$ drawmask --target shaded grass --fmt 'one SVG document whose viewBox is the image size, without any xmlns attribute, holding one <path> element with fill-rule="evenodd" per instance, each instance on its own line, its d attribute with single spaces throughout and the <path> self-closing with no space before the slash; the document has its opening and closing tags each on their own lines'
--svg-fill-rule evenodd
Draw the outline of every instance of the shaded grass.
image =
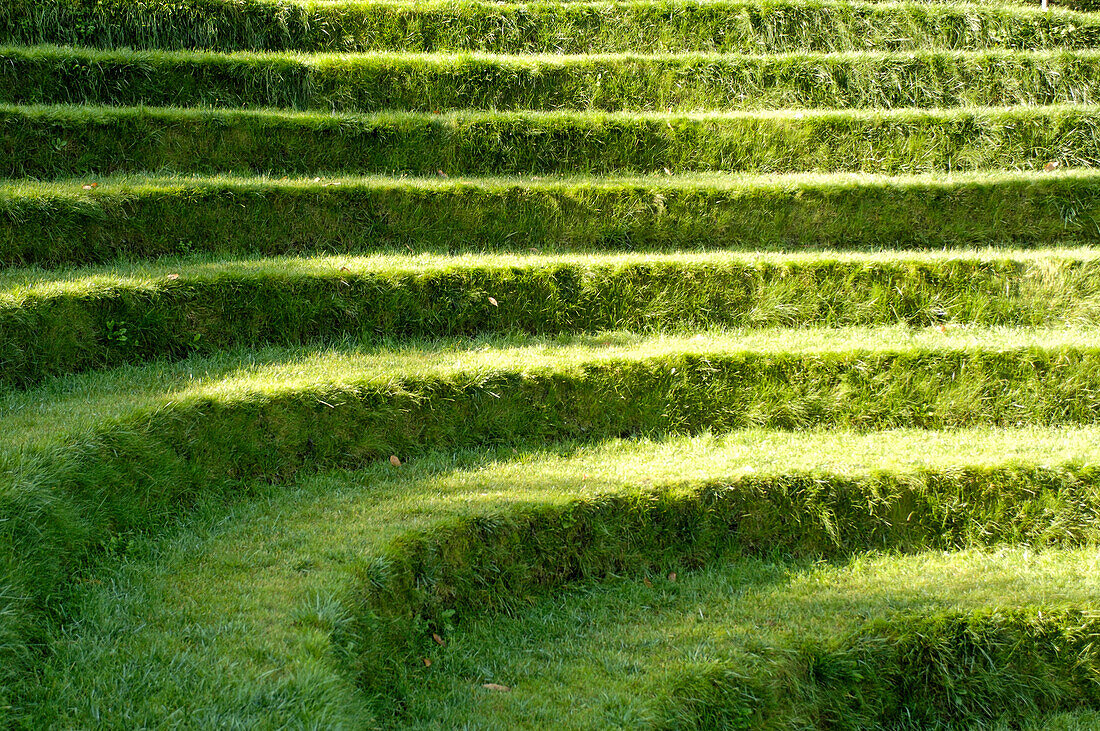
<svg viewBox="0 0 1100 731">
<path fill-rule="evenodd" d="M 1037 169 L 1052 161 L 1074 168 L 1100 164 L 1097 108 L 1082 106 L 995 109 L 771 112 L 686 115 L 510 112 L 476 112 L 445 114 L 395 113 L 360 115 L 184 109 L 2 106 L 0 115 L 6 134 L 0 145 L 0 174 L 11 177 L 48 177 L 144 171 L 280 173 L 316 175 L 344 172 L 435 174 L 588 174 L 713 171 L 921 173 L 952 170 Z"/>
<path fill-rule="evenodd" d="M 1084 104 L 1100 102 L 1100 53 L 1095 51 L 1021 52 L 1004 51 L 831 54 L 668 56 L 612 55 L 596 56 L 374 55 L 212 54 L 208 53 L 103 51 L 49 47 L 0 49 L 0 101 L 7 103 L 241 107 L 331 111 L 405 110 L 427 112 L 468 109 L 554 109 L 656 111 L 722 109 L 925 107 Z"/>
<path fill-rule="evenodd" d="M 359 563 L 411 529 L 428 530 L 442 521 L 549 505 L 565 506 L 573 499 L 673 483 L 685 487 L 747 475 L 780 481 L 798 470 L 838 473 L 857 480 L 869 470 L 900 476 L 924 469 L 947 480 L 985 479 L 1027 481 L 1029 475 L 1070 476 L 1059 464 L 1095 464 L 1095 428 L 1078 429 L 979 429 L 940 433 L 912 430 L 875 434 L 844 432 L 795 433 L 754 431 L 718 436 L 554 446 L 516 454 L 511 448 L 454 453 L 424 453 L 397 470 L 383 460 L 356 472 L 307 476 L 298 487 L 252 485 L 228 513 L 216 500 L 175 531 L 173 540 L 135 537 L 119 574 L 98 572 L 74 585 L 70 607 L 82 619 L 51 642 L 51 656 L 27 688 L 19 712 L 27 726 L 104 724 L 120 728 L 188 718 L 195 724 L 240 728 L 261 724 L 370 724 L 369 716 L 332 661 L 328 635 L 346 621 L 338 600 L 348 583 L 347 566 Z M 1054 542 L 1079 540 L 1082 535 L 1051 523 L 1049 535 Z M 1054 518 L 1056 501 L 1031 497 L 1049 510 L 1033 514 L 1036 526 Z M 1067 485 L 1063 497 L 1086 505 L 1088 489 Z M 450 660 L 433 650 L 434 670 L 451 673 Z M 1050 466 L 1045 470 L 1003 469 L 1004 462 Z M 1020 580 L 1032 592 L 1045 583 L 1022 573 Z M 439 687 L 440 675 L 428 674 L 426 692 Z M 453 649 L 464 635 L 447 631 L 446 638 Z M 469 711 L 469 704 L 456 703 L 453 718 Z M 1087 532 L 1094 521 L 1084 516 L 1076 525 Z M 920 478 L 905 477 L 904 484 L 916 489 Z M 1067 591 L 1082 591 L 1082 582 L 1070 582 Z M 428 716 L 438 706 L 417 704 Z"/>
<path fill-rule="evenodd" d="M 90 3 L 79 0 L 13 0 L 0 8 L 0 43 L 17 44 L 49 43 L 106 47 L 236 50 L 430 51 L 473 50 L 499 53 L 557 52 L 561 53 L 695 51 L 770 53 L 794 50 L 835 50 L 1002 47 L 1028 49 L 1096 46 L 1100 26 L 1094 18 L 1057 8 L 1095 9 L 1093 0 L 1057 3 L 1049 14 L 1022 7 L 957 4 L 768 1 L 764 2 L 542 2 L 530 3 L 440 2 L 314 3 L 201 0 L 149 1 L 137 6 L 123 0 Z"/>
<path fill-rule="evenodd" d="M 1045 175 L 1012 173 L 890 177 L 855 175 L 726 176 L 716 175 L 635 178 L 483 179 L 471 180 L 364 178 L 274 180 L 263 178 L 149 178 L 121 176 L 90 181 L 84 178 L 56 183 L 10 182 L 0 185 L 0 263 L 51 266 L 116 261 L 117 257 L 147 258 L 172 254 L 273 255 L 303 252 L 360 253 L 380 250 L 421 251 L 596 251 L 705 249 L 850 248 L 884 249 L 1005 246 L 1028 247 L 1100 242 L 1100 196 L 1096 174 L 1086 170 Z"/>
<path fill-rule="evenodd" d="M 1096 701 L 1096 657 L 1084 645 L 1096 637 L 1096 619 L 1075 614 L 1074 608 L 1094 606 L 1096 549 L 1038 552 L 1017 548 L 866 555 L 835 563 L 738 558 L 689 573 L 680 568 L 675 583 L 652 573 L 646 586 L 637 575 L 600 584 L 587 583 L 536 601 L 514 615 L 487 615 L 448 633 L 448 647 L 431 649 L 432 665 L 408 699 L 409 719 L 393 725 L 407 728 L 608 727 L 687 728 L 992 728 L 998 719 L 1009 728 L 1035 722 L 1058 707 L 1076 708 Z M 513 692 L 497 695 L 478 687 L 486 681 L 509 685 Z"/>
<path fill-rule="evenodd" d="M 890 325 L 900 323 L 916 327 L 937 323 L 1034 326 L 1097 324 L 1100 272 L 1092 252 L 1073 251 L 889 255 L 669 255 L 481 257 L 403 257 L 225 260 L 192 259 L 58 272 L 11 270 L 0 273 L 0 383 L 25 387 L 50 375 L 235 348 L 471 336 L 497 331 L 545 335 L 604 331 L 679 332 L 733 327 Z"/>
</svg>

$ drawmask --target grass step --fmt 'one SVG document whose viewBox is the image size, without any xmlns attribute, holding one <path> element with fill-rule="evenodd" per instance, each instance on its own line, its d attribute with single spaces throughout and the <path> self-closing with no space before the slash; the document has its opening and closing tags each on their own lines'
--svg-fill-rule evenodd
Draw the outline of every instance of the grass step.
<svg viewBox="0 0 1100 731">
<path fill-rule="evenodd" d="M 398 256 L 231 260 L 196 258 L 48 273 L 36 270 L 0 270 L 0 383 L 24 387 L 51 375 L 229 348 L 456 337 L 495 332 L 550 334 L 624 330 L 640 332 L 807 325 L 816 326 L 965 324 L 1035 326 L 1100 324 L 1100 264 L 1092 251 L 1057 251 L 981 253 L 752 255 L 734 254 L 578 256 Z"/>
<path fill-rule="evenodd" d="M 1094 424 L 1100 411 L 1100 355 L 1094 330 L 928 329 L 892 328 L 734 332 L 707 336 L 646 338 L 610 334 L 564 341 L 477 339 L 354 351 L 266 349 L 54 379 L 39 389 L 2 395 L 0 425 L 0 583 L 4 600 L 5 665 L 17 666 L 21 633 L 40 631 L 32 617 L 47 611 L 72 574 L 122 535 L 164 524 L 186 506 L 237 492 L 243 479 L 286 480 L 302 469 L 357 465 L 395 455 L 405 458 L 428 449 L 456 449 L 489 444 L 534 444 L 556 439 L 595 439 L 631 434 L 727 431 L 748 426 L 883 428 L 901 426 L 940 428 L 974 425 Z"/>
<path fill-rule="evenodd" d="M 712 171 L 916 173 L 961 170 L 1040 168 L 1052 161 L 1071 167 L 1100 165 L 1099 108 L 1084 106 L 1026 107 L 1000 109 L 837 111 L 673 114 L 548 112 L 390 113 L 362 115 L 152 108 L 40 107 L 0 106 L 0 120 L 6 132 L 0 152 L 0 174 L 10 177 L 48 177 L 148 171 L 203 173 L 235 171 L 317 175 L 344 172 L 436 174 L 590 174 Z"/>
<path fill-rule="evenodd" d="M 976 5 L 780 0 L 753 3 L 746 0 L 534 3 L 454 2 L 350 2 L 310 4 L 248 0 L 233 3 L 196 0 L 154 0 L 137 6 L 125 0 L 88 3 L 77 0 L 13 0 L 0 8 L 0 44 L 40 44 L 157 49 L 352 51 L 478 51 L 500 53 L 678 52 L 682 51 L 760 53 L 808 50 L 816 51 L 1008 48 L 1034 50 L 1063 47 L 1081 48 L 1100 45 L 1100 20 L 1060 8 L 1094 9 L 1094 0 L 1057 3 L 1051 12 L 996 4 Z"/>
<path fill-rule="evenodd" d="M 370 715 L 332 655 L 330 636 L 348 621 L 341 600 L 348 590 L 349 568 L 402 544 L 409 531 L 428 539 L 478 516 L 503 519 L 514 510 L 564 508 L 577 499 L 594 504 L 602 494 L 637 495 L 639 487 L 678 486 L 687 493 L 699 486 L 729 485 L 765 496 L 802 494 L 808 508 L 843 495 L 940 495 L 929 508 L 956 519 L 925 524 L 959 531 L 947 544 L 1012 540 L 1016 534 L 980 534 L 982 526 L 995 525 L 1029 535 L 1034 545 L 1082 541 L 1095 528 L 1088 506 L 1096 501 L 1095 475 L 1083 466 L 1097 462 L 1095 426 L 1058 429 L 974 429 L 944 432 L 909 430 L 860 434 L 842 431 L 806 433 L 751 431 L 654 441 L 617 440 L 597 445 L 564 444 L 515 453 L 510 447 L 456 453 L 426 453 L 396 469 L 383 459 L 360 471 L 318 474 L 291 485 L 250 487 L 248 500 L 229 509 L 209 507 L 183 522 L 169 542 L 133 536 L 127 558 L 117 573 L 85 574 L 70 598 L 81 619 L 61 635 L 15 710 L 27 725 L 85 725 L 96 717 L 117 719 L 119 724 L 158 725 L 172 712 L 226 726 L 320 722 L 361 724 Z M 431 687 L 452 697 L 461 692 L 455 669 L 485 626 L 522 626 L 542 604 L 514 619 L 463 614 L 458 629 L 445 631 L 447 650 L 432 649 L 433 669 L 406 678 L 428 716 L 439 707 L 426 697 Z M 1000 600 L 1012 587 L 1051 606 L 1052 567 L 1073 568 L 1074 554 L 1040 554 L 1003 587 L 946 597 L 948 602 L 972 606 Z M 1007 565 L 1009 552 L 983 560 L 981 553 L 926 558 L 930 564 L 960 568 L 956 583 L 970 572 Z M 844 579 L 872 580 L 874 573 L 837 565 L 835 593 L 845 597 Z M 797 526 L 781 520 L 788 531 L 806 530 L 835 547 L 816 518 Z M 921 565 L 918 557 L 894 563 L 899 580 Z M 511 642 L 500 634 L 483 656 L 496 657 Z M 1077 574 L 1058 587 L 1074 593 L 1088 590 Z M 854 621 L 854 613 L 821 614 L 817 621 Z M 680 561 L 681 587 L 701 585 Z M 608 691 L 618 693 L 631 676 L 620 673 Z M 472 711 L 469 702 L 455 703 L 455 716 Z M 866 524 L 866 504 L 857 523 L 837 523 L 842 528 Z M 523 648 L 511 658 L 518 662 L 538 645 Z M 477 672 L 495 669 L 503 674 L 511 666 L 490 664 Z M 500 674 L 478 682 L 518 680 Z M 776 583 L 774 600 L 782 601 L 783 583 Z M 666 591 L 667 581 L 655 579 L 656 592 Z M 622 587 L 613 586 L 594 595 L 612 595 Z M 585 632 L 573 641 L 581 644 L 595 635 Z M 1083 595 L 1062 595 L 1063 605 Z M 782 633 L 782 624 L 760 629 Z M 766 602 L 759 616 L 771 618 Z M 592 688 L 577 688 L 580 699 Z"/>
<path fill-rule="evenodd" d="M 1047 174 L 1013 173 L 891 177 L 857 175 L 721 176 L 715 175 L 635 178 L 501 179 L 441 179 L 340 178 L 280 180 L 245 178 L 151 178 L 117 177 L 46 184 L 25 181 L 0 184 L 0 264 L 54 266 L 210 252 L 223 256 L 389 251 L 591 251 L 715 249 L 1034 247 L 1100 243 L 1100 174 L 1085 170 Z"/>
<path fill-rule="evenodd" d="M 0 102 L 23 104 L 85 103 L 111 105 L 267 107 L 337 111 L 500 109 L 656 110 L 992 106 L 1022 104 L 1094 103 L 1100 100 L 1100 51 L 1014 52 L 1005 51 L 830 54 L 646 56 L 517 56 L 393 54 L 353 55 L 233 54 L 109 51 L 39 47 L 0 49 Z"/>
<path fill-rule="evenodd" d="M 448 635 L 449 646 L 431 650 L 432 668 L 405 701 L 407 727 L 535 727 L 554 724 L 565 705 L 571 709 L 565 728 L 623 727 L 788 729 L 815 720 L 810 727 L 875 728 L 983 727 L 992 722 L 1034 723 L 1053 712 L 1100 706 L 1095 679 L 1100 659 L 1092 648 L 1100 627 L 1094 614 L 1079 611 L 1096 605 L 1098 585 L 1088 577 L 1096 568 L 1095 550 L 1036 553 L 1018 549 L 866 556 L 838 563 L 735 560 L 677 576 L 613 581 L 610 585 L 587 585 L 522 610 L 518 617 L 492 615 Z M 494 695 L 480 686 L 494 681 L 512 692 Z"/>
</svg>

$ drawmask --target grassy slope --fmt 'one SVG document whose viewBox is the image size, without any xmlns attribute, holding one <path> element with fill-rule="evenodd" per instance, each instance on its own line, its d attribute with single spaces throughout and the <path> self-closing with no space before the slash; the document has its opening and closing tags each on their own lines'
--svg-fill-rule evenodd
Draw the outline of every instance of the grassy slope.
<svg viewBox="0 0 1100 731">
<path fill-rule="evenodd" d="M 0 102 L 24 104 L 69 103 L 160 106 L 275 107 L 329 111 L 409 110 L 427 112 L 463 109 L 572 109 L 657 111 L 719 109 L 862 108 L 1093 104 L 1100 99 L 1100 55 L 1096 51 L 1012 52 L 1007 51 L 828 54 L 645 56 L 641 55 L 523 56 L 420 54 L 322 55 L 98 51 L 45 47 L 0 49 Z"/>
<path fill-rule="evenodd" d="M 812 469 L 854 476 L 873 469 L 900 472 L 1013 462 L 1056 466 L 1064 463 L 1095 464 L 1097 437 L 1092 427 L 1080 429 L 975 430 L 944 434 L 912 430 L 882 434 L 749 432 L 651 442 L 616 441 L 601 445 L 569 445 L 516 454 L 509 448 L 486 452 L 426 454 L 397 470 L 384 462 L 358 472 L 317 475 L 292 488 L 255 486 L 230 512 L 213 505 L 179 527 L 171 541 L 138 541 L 117 572 L 78 582 L 73 606 L 80 620 L 61 635 L 30 699 L 28 722 L 84 725 L 96 720 L 116 728 L 167 721 L 183 726 L 275 727 L 283 723 L 331 725 L 362 718 L 363 709 L 333 661 L 327 635 L 343 616 L 340 600 L 348 581 L 347 569 L 406 531 L 468 515 L 667 483 L 700 483 L 752 474 L 763 477 Z M 426 691 L 458 701 L 450 719 L 478 711 L 462 699 L 463 683 L 443 664 L 444 676 L 433 678 Z M 532 679 L 531 694 L 590 693 L 591 685 L 546 677 L 541 687 Z M 1075 567 L 1073 555 L 1052 556 L 1030 563 L 1029 574 L 1004 575 L 1012 583 L 1043 575 L 1047 566 Z M 478 624 L 442 657 L 459 662 L 488 625 Z M 504 637 L 483 652 L 523 663 Z M 987 600 L 1022 601 L 1006 587 L 988 587 Z M 1056 576 L 1048 571 L 1043 581 L 1030 584 L 1035 601 L 1056 599 L 1036 594 Z M 632 681 L 621 674 L 609 694 L 629 692 Z M 983 562 L 980 553 L 958 559 L 957 570 Z M 481 672 L 509 672 L 509 664 L 482 665 Z M 868 606 L 872 614 L 892 605 L 885 597 Z M 599 644 L 602 636 L 593 629 L 583 637 Z M 629 594 L 616 605 L 632 613 Z M 761 565 L 760 572 L 783 571 L 781 566 Z M 424 696 L 430 717 L 439 707 Z M 892 585 L 902 592 L 903 568 Z M 560 645 L 562 655 L 577 645 Z M 782 582 L 769 591 L 784 592 Z"/>
<path fill-rule="evenodd" d="M 1069 167 L 1091 166 L 1100 161 L 1095 132 L 1099 112 L 1094 107 L 1072 106 L 922 110 L 851 110 L 676 114 L 544 112 L 383 113 L 364 115 L 186 109 L 2 106 L 0 112 L 7 134 L 0 151 L 0 172 L 9 176 L 69 176 L 157 170 L 183 172 L 274 172 L 315 175 L 335 173 L 498 174 L 616 174 L 705 171 L 922 173 L 954 170 L 1039 169 L 1052 160 Z"/>
</svg>

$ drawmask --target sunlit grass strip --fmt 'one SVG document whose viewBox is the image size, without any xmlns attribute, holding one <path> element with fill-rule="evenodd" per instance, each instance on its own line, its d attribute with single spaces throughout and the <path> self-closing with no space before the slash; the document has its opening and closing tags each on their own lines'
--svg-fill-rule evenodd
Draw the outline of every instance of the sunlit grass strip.
<svg viewBox="0 0 1100 731">
<path fill-rule="evenodd" d="M 441 174 L 596 174 L 710 171 L 918 173 L 957 170 L 1041 168 L 1051 160 L 1070 167 L 1100 165 L 1100 108 L 1080 106 L 993 109 L 769 112 L 683 115 L 668 114 L 552 112 L 388 113 L 361 115 L 187 109 L 0 106 L 5 135 L 0 151 L 0 174 L 12 177 L 41 177 L 163 170 L 200 173 L 238 171 L 312 175 L 339 172 Z"/>
<path fill-rule="evenodd" d="M 654 110 L 996 106 L 1023 104 L 1095 103 L 1100 100 L 1100 51 L 1022 52 L 995 51 L 844 54 L 795 54 L 776 56 L 520 56 L 418 55 L 316 56 L 72 50 L 53 47 L 0 49 L 0 102 L 23 104 L 83 103 L 112 105 L 195 106 L 307 109 L 329 111 L 500 109 Z"/>
<path fill-rule="evenodd" d="M 1006 246 L 1023 247 L 1100 243 L 1100 174 L 1083 171 L 1075 173 L 967 175 L 887 178 L 867 176 L 718 176 L 624 179 L 368 179 L 356 178 L 279 180 L 239 178 L 190 179 L 122 178 L 54 184 L 10 183 L 0 185 L 0 264 L 64 265 L 207 252 L 231 256 L 312 253 L 511 251 L 529 254 L 529 250 L 614 252 L 624 250 L 862 248 L 878 249 Z"/>
<path fill-rule="evenodd" d="M 58 274 L 15 271 L 0 275 L 0 383 L 25 387 L 51 375 L 230 348 L 472 336 L 495 332 L 545 335 L 620 330 L 639 332 L 681 332 L 721 328 L 791 326 L 837 327 L 905 324 L 918 327 L 936 323 L 1035 326 L 1100 324 L 1100 265 L 1093 255 L 1042 254 L 865 256 L 816 255 L 756 257 L 740 255 L 494 258 L 407 258 L 166 262 L 159 265 Z"/>
<path fill-rule="evenodd" d="M 868 549 L 912 550 L 1021 542 L 1064 546 L 1095 539 L 1094 517 L 1098 506 L 1095 470 L 1040 470 L 1021 466 L 896 474 L 882 472 L 856 478 L 818 473 L 742 477 L 736 481 L 680 491 L 655 490 L 585 499 L 562 505 L 528 507 L 458 520 L 397 539 L 378 557 L 360 567 L 358 585 L 348 600 L 350 619 L 338 628 L 335 640 L 363 689 L 381 705 L 399 701 L 425 669 L 420 659 L 432 654 L 432 634 L 484 612 L 521 611 L 531 598 L 577 581 L 704 565 L 716 559 L 751 555 L 837 557 Z M 910 701 L 903 695 L 890 708 L 891 692 L 920 686 L 942 695 L 952 679 L 967 684 L 967 670 L 956 669 L 937 678 L 943 667 L 918 655 L 917 644 L 904 639 L 926 639 L 938 622 L 932 617 L 904 632 L 901 626 L 872 625 L 848 659 L 866 665 L 881 661 L 879 684 L 867 677 L 863 690 L 876 691 L 886 707 L 862 710 L 883 721 Z M 696 718 L 684 719 L 689 702 L 679 706 L 681 723 L 727 709 L 733 700 L 759 714 L 759 694 L 730 692 L 751 689 L 739 678 L 722 678 L 695 708 Z M 1078 668 L 1075 656 L 1055 665 L 1060 682 L 1077 681 L 1095 700 L 1100 694 L 1088 667 Z M 874 658 L 872 636 L 893 630 L 896 644 L 880 646 L 881 654 Z M 980 717 L 990 712 L 978 696 L 974 706 L 947 709 Z M 943 634 L 944 650 L 966 653 L 965 640 Z M 843 684 L 825 673 L 823 656 L 810 679 Z M 886 653 L 894 649 L 893 666 L 908 664 L 909 677 L 897 678 Z M 681 701 L 695 689 L 680 688 Z"/>
<path fill-rule="evenodd" d="M 0 43 L 182 49 L 245 50 L 421 51 L 460 50 L 514 53 L 550 52 L 579 53 L 605 52 L 718 51 L 745 53 L 770 53 L 794 50 L 843 50 L 1005 47 L 1023 49 L 1100 46 L 1100 24 L 1092 17 L 1055 9 L 1047 15 L 1034 8 L 945 4 L 775 1 L 765 2 L 538 2 L 534 3 L 448 2 L 349 2 L 314 4 L 257 1 L 219 2 L 153 0 L 136 5 L 126 0 L 86 3 L 75 0 L 13 0 L 0 7 Z M 1091 8 L 1094 0 L 1074 0 L 1053 6 Z"/>
</svg>

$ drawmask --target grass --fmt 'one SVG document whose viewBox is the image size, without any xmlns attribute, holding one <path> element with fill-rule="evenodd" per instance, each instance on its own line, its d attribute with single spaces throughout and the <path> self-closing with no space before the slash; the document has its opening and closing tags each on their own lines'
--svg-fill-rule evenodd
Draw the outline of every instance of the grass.
<svg viewBox="0 0 1100 731">
<path fill-rule="evenodd" d="M 1022 251 L 866 255 L 825 253 L 788 255 L 730 254 L 662 255 L 394 256 L 229 260 L 196 258 L 58 271 L 7 269 L 0 276 L 0 383 L 25 387 L 50 376 L 115 365 L 247 347 L 331 344 L 502 333 L 557 334 L 607 331 L 678 332 L 736 327 L 966 324 L 1050 326 L 1096 324 L 1100 313 L 1096 300 L 1097 263 L 1091 250 Z"/>
<path fill-rule="evenodd" d="M 0 49 L 0 101 L 7 103 L 241 107 L 354 112 L 393 110 L 432 112 L 468 109 L 651 111 L 726 109 L 863 108 L 1093 104 L 1100 100 L 1100 53 L 1093 51 L 880 52 L 831 54 L 799 53 L 776 55 L 609 55 L 555 56 L 419 54 L 326 55 L 108 51 L 50 47 Z"/>
<path fill-rule="evenodd" d="M 234 494 L 244 480 L 286 481 L 304 469 L 360 465 L 394 454 L 407 458 L 431 449 L 458 449 L 490 444 L 532 444 L 555 439 L 598 439 L 628 434 L 687 433 L 757 426 L 776 428 L 845 427 L 866 430 L 903 426 L 931 428 L 1028 424 L 1093 424 L 1099 359 L 1092 330 L 900 329 L 759 330 L 688 337 L 591 336 L 557 341 L 488 339 L 344 351 L 260 350 L 55 379 L 42 388 L 4 396 L 0 459 L 5 462 L 2 485 L 4 609 L 8 667 L 22 666 L 27 643 L 38 644 L 74 572 L 133 533 L 159 527 L 196 502 Z"/>
<path fill-rule="evenodd" d="M 410 718 L 401 725 L 412 728 L 510 728 L 560 725 L 566 728 L 709 727 L 783 728 L 817 724 L 848 729 L 875 722 L 917 728 L 947 721 L 959 728 L 979 726 L 979 720 L 1033 721 L 1063 704 L 1075 707 L 1077 698 L 1019 670 L 1004 656 L 981 659 L 997 668 L 995 686 L 1011 697 L 999 699 L 1005 716 L 992 720 L 973 710 L 971 693 L 984 695 L 981 676 L 986 667 L 949 669 L 953 687 L 945 694 L 931 682 L 893 690 L 910 693 L 897 699 L 910 716 L 904 720 L 858 706 L 880 700 L 866 675 L 863 683 L 813 677 L 844 670 L 843 660 L 881 678 L 890 665 L 857 666 L 858 648 L 883 627 L 867 623 L 876 619 L 895 631 L 912 631 L 929 617 L 958 617 L 977 622 L 991 606 L 1011 617 L 1016 608 L 1043 607 L 1030 610 L 1058 623 L 1058 611 L 1096 604 L 1098 587 L 1091 579 L 1097 564 L 1096 549 L 1042 552 L 1019 548 L 906 554 L 869 554 L 838 562 L 738 559 L 692 572 L 679 571 L 675 582 L 653 574 L 649 587 L 636 577 L 588 585 L 538 601 L 515 616 L 483 617 L 449 635 L 449 645 L 432 651 L 432 667 L 407 703 Z M 479 687 L 489 681 L 509 686 L 513 691 L 496 695 Z M 1085 620 L 1086 633 L 1096 634 L 1096 622 Z M 939 708 L 928 707 L 934 699 L 947 702 Z M 1024 641 L 1012 631 L 1002 630 L 1009 638 Z"/>
<path fill-rule="evenodd" d="M 1012 475 L 997 469 L 1006 462 L 1037 465 L 1096 464 L 1095 428 L 1028 429 L 977 429 L 943 433 L 906 430 L 885 433 L 752 431 L 657 440 L 615 440 L 601 444 L 571 444 L 514 453 L 510 447 L 454 453 L 425 453 L 397 470 L 381 459 L 361 471 L 318 474 L 291 486 L 254 485 L 228 509 L 211 502 L 170 531 L 174 538 L 135 537 L 117 569 L 85 575 L 73 588 L 72 611 L 79 618 L 51 643 L 52 652 L 19 709 L 25 724 L 101 725 L 116 727 L 168 723 L 238 727 L 251 726 L 369 724 L 369 713 L 342 672 L 327 638 L 345 615 L 341 602 L 350 578 L 348 571 L 411 530 L 431 532 L 440 523 L 480 514 L 500 514 L 539 505 L 567 505 L 571 500 L 670 484 L 686 487 L 755 475 L 765 482 L 805 470 L 859 477 L 870 471 L 905 475 L 927 470 L 944 475 Z M 454 720 L 476 710 L 461 696 L 461 673 L 450 675 L 476 638 L 500 623 L 541 627 L 528 649 L 544 638 L 550 651 L 597 649 L 599 624 L 567 644 L 552 641 L 559 625 L 538 623 L 539 613 L 556 602 L 550 598 L 513 619 L 496 615 L 469 618 L 447 634 L 448 649 L 431 653 L 436 662 L 416 698 L 436 697 L 425 706 L 424 716 Z M 1039 554 L 1007 578 L 1035 600 L 1054 607 L 1057 597 L 1039 593 L 1067 585 L 1053 569 L 1082 569 L 1088 552 Z M 931 554 L 924 561 L 956 568 L 956 583 L 979 566 L 1005 566 L 1021 549 L 1005 549 L 984 560 L 978 551 L 957 560 Z M 628 584 L 564 595 L 572 607 L 591 591 L 594 603 L 622 607 L 629 622 L 639 609 L 632 608 Z M 787 565 L 766 560 L 706 569 L 712 576 L 728 570 L 783 572 Z M 949 597 L 959 606 L 977 606 L 1012 593 L 991 586 L 965 597 Z M 481 649 L 523 662 L 510 643 L 520 636 L 497 633 L 497 640 Z M 899 562 L 893 576 L 903 597 L 906 573 L 921 565 L 919 555 Z M 569 692 L 568 684 L 543 675 L 542 693 Z M 619 672 L 608 693 L 625 693 L 632 676 Z M 449 716 L 439 709 L 440 691 L 457 700 Z M 758 589 L 782 602 L 784 584 Z M 855 601 L 856 586 L 837 587 L 834 594 Z M 696 579 L 681 567 L 682 580 L 702 588 L 707 573 Z M 835 581 L 845 579 L 843 563 L 836 566 Z M 600 674 L 600 663 L 588 663 L 588 672 Z M 593 687 L 572 688 L 582 698 Z M 1064 591 L 1088 592 L 1080 583 Z M 873 601 L 898 609 L 884 597 Z M 660 593 L 668 583 L 654 578 Z M 501 673 L 491 679 L 517 681 Z"/>
<path fill-rule="evenodd" d="M 70 179 L 53 182 L 15 181 L 0 184 L 0 262 L 8 265 L 33 264 L 52 267 L 209 252 L 224 256 L 326 253 L 498 251 L 524 253 L 575 251 L 600 252 L 729 249 L 875 249 L 1063 246 L 1100 243 L 1100 209 L 1095 172 L 1087 169 L 1049 174 L 991 173 L 888 177 L 869 175 L 685 175 L 631 178 L 371 178 L 279 179 L 226 176 L 199 178 L 128 176 Z"/>
<path fill-rule="evenodd" d="M 1013 48 L 1023 50 L 1095 46 L 1099 27 L 1093 17 L 1062 8 L 1096 9 L 1092 0 L 1056 3 L 1052 12 L 997 2 L 980 4 L 928 3 L 802 2 L 798 0 L 677 2 L 545 2 L 525 3 L 459 2 L 341 2 L 312 4 L 250 0 L 235 2 L 146 2 L 139 6 L 120 0 L 86 4 L 73 0 L 14 0 L 0 9 L 0 43 L 11 45 L 51 44 L 116 48 L 165 49 L 349 51 L 383 50 L 404 52 L 465 51 L 516 53 L 682 52 L 772 53 L 799 50 L 813 51 Z"/>
<path fill-rule="evenodd" d="M 818 0 L 319 0 L 10 0 L 0 17 L 0 728 L 881 728 L 1080 729 L 1100 726 L 1096 565 L 1100 508 L 1100 348 L 1097 341 L 1100 16 L 1083 0 L 1044 11 L 1024 4 Z"/>
<path fill-rule="evenodd" d="M 1053 161 L 1067 167 L 1089 167 L 1100 163 L 1095 131 L 1098 121 L 1096 107 L 1076 106 L 924 110 L 863 110 L 676 114 L 546 112 L 384 113 L 361 115 L 187 109 L 0 106 L 6 136 L 0 149 L 0 173 L 13 177 L 55 177 L 149 171 L 197 173 L 282 173 L 288 175 L 328 175 L 333 173 L 486 174 L 624 174 L 698 171 L 923 173 L 960 170 L 1038 169 Z"/>
</svg>

